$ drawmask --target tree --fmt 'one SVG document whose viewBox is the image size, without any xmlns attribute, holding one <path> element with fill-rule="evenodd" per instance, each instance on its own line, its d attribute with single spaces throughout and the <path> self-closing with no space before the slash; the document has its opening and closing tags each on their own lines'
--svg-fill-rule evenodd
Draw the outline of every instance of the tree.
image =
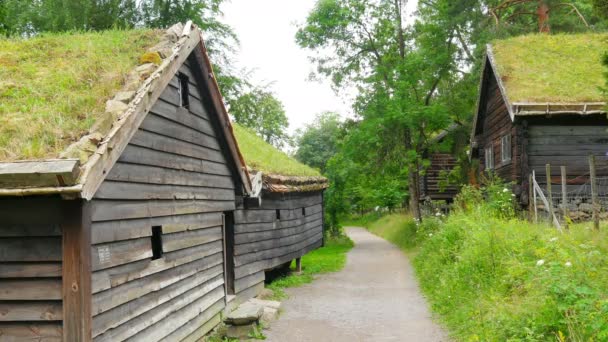
<svg viewBox="0 0 608 342">
<path fill-rule="evenodd" d="M 288 125 L 288 120 L 283 105 L 272 93 L 260 88 L 253 88 L 255 89 L 241 95 L 234 100 L 229 102 L 230 113 L 233 115 L 236 122 L 252 129 L 258 134 L 267 142 L 279 148 L 283 146 L 287 137 L 285 131 Z"/>
<path fill-rule="evenodd" d="M 339 114 L 331 112 L 325 112 L 316 116 L 314 122 L 301 129 L 296 132 L 296 137 L 297 149 L 294 157 L 301 162 L 319 170 L 324 173 L 326 169 L 326 165 L 330 158 L 336 154 L 338 149 L 338 143 L 344 133 L 341 120 Z"/>
</svg>

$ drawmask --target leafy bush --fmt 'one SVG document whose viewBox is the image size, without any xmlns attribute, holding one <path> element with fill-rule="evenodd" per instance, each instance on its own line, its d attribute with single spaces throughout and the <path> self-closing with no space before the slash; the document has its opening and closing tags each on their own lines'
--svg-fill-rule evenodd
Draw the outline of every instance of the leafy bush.
<svg viewBox="0 0 608 342">
<path fill-rule="evenodd" d="M 480 188 L 469 185 L 463 186 L 460 192 L 455 199 L 455 209 L 462 212 L 469 213 L 475 210 L 485 212 L 496 218 L 510 219 L 515 217 L 516 211 L 515 196 L 511 189 L 511 185 L 502 181 L 498 178 L 490 176 L 485 182 L 485 186 Z"/>
</svg>

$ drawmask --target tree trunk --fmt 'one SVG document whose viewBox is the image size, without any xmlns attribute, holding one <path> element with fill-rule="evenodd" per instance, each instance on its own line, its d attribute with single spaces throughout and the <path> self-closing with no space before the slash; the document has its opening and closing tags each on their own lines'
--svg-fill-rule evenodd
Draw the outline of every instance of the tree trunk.
<svg viewBox="0 0 608 342">
<path fill-rule="evenodd" d="M 548 5 L 542 0 L 539 0 L 538 4 L 537 13 L 539 32 L 544 33 L 550 33 L 549 18 L 549 14 L 550 10 Z"/>
<path fill-rule="evenodd" d="M 421 218 L 419 199 L 418 186 L 417 181 L 418 179 L 417 174 L 417 170 L 413 169 L 409 171 L 408 178 L 410 198 L 409 208 L 411 213 L 415 219 L 420 220 Z"/>
</svg>

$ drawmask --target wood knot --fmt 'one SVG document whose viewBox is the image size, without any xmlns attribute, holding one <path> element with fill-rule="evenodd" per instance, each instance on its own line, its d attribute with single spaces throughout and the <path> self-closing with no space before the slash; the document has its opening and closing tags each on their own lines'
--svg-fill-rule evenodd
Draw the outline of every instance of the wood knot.
<svg viewBox="0 0 608 342">
<path fill-rule="evenodd" d="M 79 288 L 78 284 L 75 282 L 73 282 L 71 288 L 73 292 L 78 292 Z"/>
</svg>

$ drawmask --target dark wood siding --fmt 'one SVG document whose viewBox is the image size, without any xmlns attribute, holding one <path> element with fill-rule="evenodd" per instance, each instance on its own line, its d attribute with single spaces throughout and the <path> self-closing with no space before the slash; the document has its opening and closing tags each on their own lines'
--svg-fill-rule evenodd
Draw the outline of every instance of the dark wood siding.
<svg viewBox="0 0 608 342">
<path fill-rule="evenodd" d="M 189 76 L 190 88 L 189 109 L 179 107 L 178 81 L 176 76 L 161 96 L 96 194 L 92 204 L 93 334 L 95 341 L 120 341 L 128 339 L 148 341 L 198 339 L 213 326 L 203 324 L 216 320 L 225 303 L 223 259 L 223 212 L 235 210 L 235 183 L 215 116 L 209 114 L 209 108 L 203 94 L 199 93 L 194 71 L 185 64 L 179 71 Z M 163 257 L 152 261 L 152 230 L 154 226 L 162 228 Z"/>
<path fill-rule="evenodd" d="M 0 199 L 0 341 L 21 341 L 25 340 L 62 341 L 62 255 L 61 200 L 57 198 L 25 198 L 21 199 Z"/>
<path fill-rule="evenodd" d="M 235 212 L 235 246 L 234 250 L 235 276 L 235 293 L 239 295 L 260 284 L 264 281 L 264 271 L 281 265 L 303 255 L 312 250 L 321 246 L 323 241 L 323 192 L 276 194 L 264 193 L 261 207 L 254 209 L 240 209 Z M 280 219 L 276 219 L 278 210 Z"/>
<path fill-rule="evenodd" d="M 420 199 L 424 200 L 428 198 L 432 200 L 446 200 L 451 201 L 456 195 L 458 191 L 458 187 L 453 185 L 448 186 L 442 189 L 439 183 L 442 179 L 442 173 L 447 172 L 449 173 L 456 165 L 456 159 L 450 153 L 434 153 L 429 156 L 430 166 L 426 169 L 424 177 L 421 178 L 421 188 Z"/>
</svg>

